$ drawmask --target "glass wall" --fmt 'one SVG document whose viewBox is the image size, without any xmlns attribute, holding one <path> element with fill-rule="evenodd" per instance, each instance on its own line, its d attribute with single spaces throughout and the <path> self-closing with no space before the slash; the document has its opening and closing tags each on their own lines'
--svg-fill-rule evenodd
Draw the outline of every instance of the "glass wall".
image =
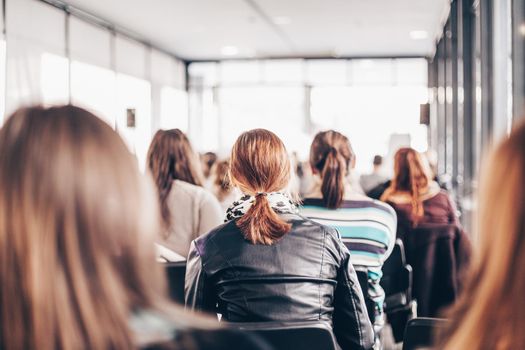
<svg viewBox="0 0 525 350">
<path fill-rule="evenodd" d="M 6 60 L 7 70 L 0 69 L 0 122 L 20 106 L 34 104 L 54 105 L 70 102 L 90 110 L 118 131 L 132 152 L 136 154 L 140 165 L 144 166 L 147 149 L 153 133 L 159 128 L 178 127 L 188 131 L 188 109 L 184 63 L 170 55 L 110 30 L 108 25 L 68 14 L 63 10 L 36 0 L 6 0 L 6 39 L 0 41 L 0 67 Z M 7 85 L 7 95 L 2 92 Z"/>
<path fill-rule="evenodd" d="M 410 145 L 421 151 L 427 151 L 427 127 L 419 124 L 420 105 L 428 102 L 427 71 L 427 61 L 423 59 L 365 59 L 345 60 L 341 59 L 309 60 L 280 60 L 238 61 L 195 63 L 189 65 L 191 122 L 200 127 L 192 128 L 192 137 L 200 147 L 200 151 L 217 150 L 225 156 L 239 134 L 246 130 L 260 127 L 272 130 L 284 140 L 290 152 L 297 152 L 300 158 L 306 159 L 313 135 L 320 130 L 335 129 L 349 136 L 358 156 L 357 167 L 360 172 L 369 172 L 374 154 L 389 156 L 400 146 Z"/>
</svg>

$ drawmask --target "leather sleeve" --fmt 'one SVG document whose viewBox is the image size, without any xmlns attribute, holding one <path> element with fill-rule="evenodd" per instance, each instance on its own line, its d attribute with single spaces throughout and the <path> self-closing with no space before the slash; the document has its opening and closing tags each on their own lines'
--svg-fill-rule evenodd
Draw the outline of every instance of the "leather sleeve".
<svg viewBox="0 0 525 350">
<path fill-rule="evenodd" d="M 185 304 L 187 309 L 214 313 L 216 309 L 216 298 L 213 286 L 210 283 L 203 269 L 201 256 L 195 246 L 195 242 L 193 241 L 190 247 L 190 251 L 187 260 L 185 283 Z"/>
<path fill-rule="evenodd" d="M 338 273 L 338 281 L 335 293 L 334 308 L 334 315 L 333 319 L 335 336 L 339 344 L 343 350 L 372 349 L 374 345 L 374 333 L 367 311 L 364 299 L 355 270 L 350 261 L 350 253 L 344 249 L 340 249 L 342 257 L 342 261 Z"/>
</svg>

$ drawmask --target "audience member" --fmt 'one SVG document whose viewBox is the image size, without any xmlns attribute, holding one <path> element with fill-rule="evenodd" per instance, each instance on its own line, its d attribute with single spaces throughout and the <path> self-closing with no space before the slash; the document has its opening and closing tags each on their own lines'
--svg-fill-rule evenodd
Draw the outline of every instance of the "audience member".
<svg viewBox="0 0 525 350">
<path fill-rule="evenodd" d="M 213 168 L 211 177 L 212 181 L 211 186 L 211 190 L 218 200 L 221 206 L 224 214 L 226 210 L 230 207 L 232 203 L 242 195 L 236 187 L 232 186 L 231 182 L 229 178 L 229 160 L 223 160 L 215 163 Z"/>
<path fill-rule="evenodd" d="M 221 223 L 224 217 L 220 205 L 215 197 L 202 187 L 203 182 L 197 158 L 186 135 L 178 129 L 160 130 L 155 134 L 148 151 L 148 166 L 157 187 L 165 235 L 162 244 L 183 257 L 187 256 L 191 241 L 202 234 L 207 232 Z"/>
<path fill-rule="evenodd" d="M 202 154 L 200 158 L 201 160 L 201 164 L 204 177 L 204 179 L 208 179 L 210 177 L 212 168 L 218 160 L 218 157 L 216 153 L 212 152 L 207 152 L 203 154 Z"/>
<path fill-rule="evenodd" d="M 372 173 L 368 174 L 361 175 L 360 180 L 360 184 L 364 192 L 368 194 L 374 188 L 388 180 L 381 172 L 382 168 L 383 158 L 379 155 L 375 155 L 373 161 L 373 169 Z"/>
<path fill-rule="evenodd" d="M 525 305 L 523 294 L 525 287 L 525 256 L 523 252 L 525 248 L 525 194 L 523 186 L 525 175 L 525 123 L 511 133 L 510 137 L 500 144 L 492 154 L 481 176 L 479 198 L 478 231 L 479 249 L 471 267 L 466 286 L 459 300 L 450 314 L 451 323 L 443 336 L 443 344 L 438 348 L 447 350 L 464 349 L 480 350 L 485 349 L 525 349 L 525 334 L 522 330 L 525 326 Z"/>
<path fill-rule="evenodd" d="M 241 134 L 232 149 L 230 171 L 232 183 L 240 188 L 245 195 L 229 209 L 226 223 L 193 242 L 188 259 L 186 277 L 186 304 L 188 308 L 221 314 L 224 320 L 233 322 L 318 320 L 332 323 L 337 340 L 343 349 L 371 349 L 374 343 L 373 332 L 355 270 L 350 262 L 350 255 L 335 229 L 308 220 L 297 214 L 297 208 L 282 190 L 286 188 L 290 179 L 290 162 L 283 142 L 274 134 L 264 129 L 257 129 Z"/>
<path fill-rule="evenodd" d="M 352 187 L 347 180 L 350 169 L 355 165 L 355 156 L 348 138 L 335 131 L 327 131 L 316 134 L 310 150 L 310 164 L 316 180 L 314 188 L 303 201 L 302 214 L 311 219 L 336 228 L 351 252 L 351 261 L 355 268 L 367 273 L 369 282 L 367 300 L 373 304 L 372 320 L 377 334 L 384 324 L 383 309 L 385 294 L 379 283 L 382 275 L 381 270 L 384 262 L 391 252 L 395 243 L 396 227 L 396 215 L 393 209 L 388 205 L 352 191 Z"/>
<path fill-rule="evenodd" d="M 0 349 L 106 349 L 161 348 L 154 345 L 166 344 L 165 349 L 225 349 L 242 347 L 247 350 L 258 346 L 244 335 L 225 331 L 210 333 L 201 328 L 215 327 L 214 322 L 188 315 L 180 308 L 169 303 L 163 292 L 163 274 L 154 258 L 153 240 L 158 231 L 159 219 L 153 185 L 140 174 L 135 159 L 117 134 L 105 123 L 87 111 L 70 106 L 45 109 L 37 107 L 19 110 L 7 120 L 0 133 Z"/>
<path fill-rule="evenodd" d="M 398 224 L 398 236 L 402 237 L 407 231 L 421 224 L 458 224 L 455 206 L 446 191 L 442 190 L 436 182 L 432 180 L 430 172 L 427 165 L 422 159 L 420 154 L 412 148 L 402 148 L 395 153 L 394 162 L 394 176 L 390 185 L 380 198 L 391 205 L 395 210 L 397 214 Z"/>
</svg>

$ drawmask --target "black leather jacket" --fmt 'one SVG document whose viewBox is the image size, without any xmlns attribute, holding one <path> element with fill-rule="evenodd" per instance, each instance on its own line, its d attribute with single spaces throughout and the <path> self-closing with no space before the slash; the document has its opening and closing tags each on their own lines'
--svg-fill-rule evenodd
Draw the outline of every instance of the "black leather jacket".
<svg viewBox="0 0 525 350">
<path fill-rule="evenodd" d="M 373 331 L 367 312 L 362 292 L 354 269 L 350 262 L 350 253 L 342 242 L 337 231 L 297 215 L 288 214 L 280 216 L 292 225 L 291 231 L 273 245 L 253 245 L 245 239 L 233 220 L 192 242 L 187 265 L 185 290 L 186 306 L 196 310 L 221 313 L 223 319 L 230 322 L 301 321 L 323 320 L 332 323 L 339 345 L 344 349 L 372 349 L 374 341 Z"/>
</svg>

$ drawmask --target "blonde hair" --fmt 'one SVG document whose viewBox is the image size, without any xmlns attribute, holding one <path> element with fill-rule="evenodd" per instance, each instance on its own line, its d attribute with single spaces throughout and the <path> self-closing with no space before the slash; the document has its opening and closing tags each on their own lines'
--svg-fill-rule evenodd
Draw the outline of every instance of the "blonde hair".
<svg viewBox="0 0 525 350">
<path fill-rule="evenodd" d="M 525 226 L 525 195 L 523 184 L 525 177 L 525 123 L 514 130 L 508 139 L 501 143 L 491 155 L 481 175 L 481 183 L 479 195 L 478 229 L 480 238 L 480 248 L 473 262 L 465 288 L 459 300 L 450 313 L 452 321 L 448 330 L 441 337 L 444 344 L 439 348 L 451 349 L 525 349 L 525 300 L 522 295 L 525 288 Z"/>
<path fill-rule="evenodd" d="M 274 133 L 264 129 L 254 129 L 240 135 L 232 148 L 230 164 L 230 177 L 233 183 L 239 187 L 242 192 L 256 197 L 254 203 L 247 212 L 237 221 L 237 225 L 243 233 L 246 239 L 255 244 L 263 244 L 270 245 L 290 231 L 291 225 L 285 222 L 270 206 L 266 193 L 284 189 L 290 181 L 290 162 L 284 144 Z"/>
<path fill-rule="evenodd" d="M 37 107 L 18 110 L 7 120 L 0 133 L 0 349 L 121 349 L 134 347 L 134 337 L 128 326 L 133 311 L 150 308 L 165 309 L 163 274 L 155 260 L 153 241 L 159 226 L 159 217 L 153 187 L 139 172 L 135 160 L 119 137 L 109 126 L 87 111 L 73 106 L 46 108 Z"/>
</svg>

